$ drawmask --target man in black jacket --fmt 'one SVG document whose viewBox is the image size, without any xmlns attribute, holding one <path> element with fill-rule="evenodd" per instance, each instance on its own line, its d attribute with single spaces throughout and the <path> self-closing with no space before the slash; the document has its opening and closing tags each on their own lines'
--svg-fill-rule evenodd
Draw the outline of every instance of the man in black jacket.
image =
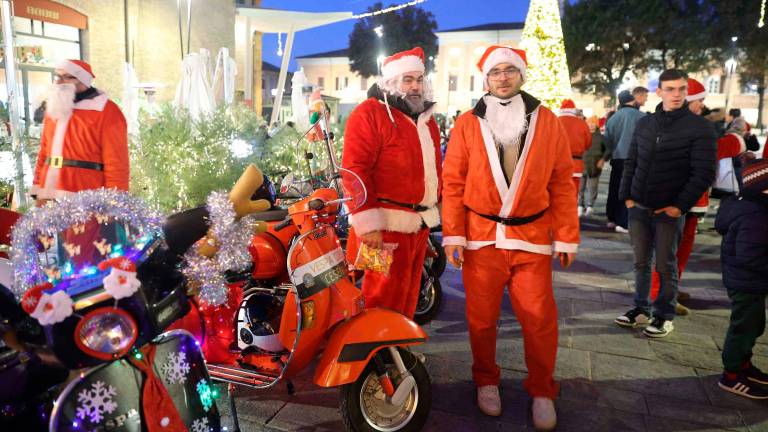
<svg viewBox="0 0 768 432">
<path fill-rule="evenodd" d="M 635 258 L 635 307 L 614 321 L 620 326 L 631 327 L 645 324 L 654 317 L 643 333 L 649 337 L 664 337 L 672 331 L 678 285 L 678 276 L 676 252 L 684 220 L 681 216 L 689 211 L 715 178 L 716 150 L 716 136 L 713 126 L 703 118 L 692 113 L 688 108 L 685 98 L 687 94 L 687 77 L 680 70 L 665 70 L 659 77 L 659 86 L 656 91 L 662 100 L 654 113 L 639 120 L 631 142 L 618 197 L 624 200 L 629 211 L 629 230 Z M 651 306 L 649 298 L 652 263 L 654 254 L 661 284 L 658 296 Z"/>
</svg>

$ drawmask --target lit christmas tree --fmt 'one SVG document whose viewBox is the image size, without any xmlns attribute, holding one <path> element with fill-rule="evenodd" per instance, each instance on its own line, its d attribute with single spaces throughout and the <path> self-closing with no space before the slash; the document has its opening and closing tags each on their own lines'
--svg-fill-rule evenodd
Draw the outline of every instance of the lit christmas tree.
<svg viewBox="0 0 768 432">
<path fill-rule="evenodd" d="M 558 0 L 531 0 L 522 35 L 520 45 L 526 52 L 528 64 L 527 80 L 523 87 L 524 90 L 541 100 L 544 105 L 550 108 L 559 108 L 561 101 L 571 95 L 570 80 L 565 51 L 559 4 Z"/>
</svg>

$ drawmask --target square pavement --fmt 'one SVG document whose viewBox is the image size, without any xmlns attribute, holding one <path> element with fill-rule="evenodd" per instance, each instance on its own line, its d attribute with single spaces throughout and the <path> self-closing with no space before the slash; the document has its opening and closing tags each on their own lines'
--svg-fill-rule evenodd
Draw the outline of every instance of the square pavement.
<svg viewBox="0 0 768 432">
<path fill-rule="evenodd" d="M 768 401 L 753 401 L 721 391 L 716 385 L 721 369 L 720 357 L 729 315 L 729 302 L 721 281 L 719 253 L 720 237 L 711 229 L 717 200 L 710 204 L 710 216 L 700 225 L 695 247 L 681 283 L 681 289 L 691 294 L 691 315 L 675 319 L 675 330 L 667 339 L 649 340 L 638 330 L 621 329 L 612 320 L 631 306 L 633 295 L 632 255 L 628 236 L 604 229 L 604 214 L 582 220 L 582 241 L 577 260 L 569 270 L 561 270 L 555 265 L 554 286 L 559 312 L 560 339 L 556 375 L 561 384 L 561 395 L 556 402 L 559 420 L 558 431 L 753 431 L 768 431 Z M 497 361 L 502 368 L 502 400 L 504 411 L 500 418 L 485 417 L 476 407 L 474 387 L 471 380 L 471 357 L 464 315 L 464 294 L 460 273 L 449 267 L 441 279 L 445 302 L 436 320 L 425 326 L 431 340 L 415 350 L 425 353 L 433 387 L 432 411 L 424 431 L 532 431 L 529 399 L 521 385 L 526 373 L 520 329 L 506 298 L 499 324 Z M 265 392 L 239 388 L 236 399 L 241 431 L 344 431 L 339 411 L 339 390 L 319 388 L 311 382 L 313 370 L 309 369 L 294 382 L 296 393 L 289 395 L 284 384 Z M 763 336 L 756 347 L 754 363 L 768 370 L 768 336 Z M 603 172 L 597 211 L 604 207 L 609 172 Z M 223 423 L 232 429 L 225 396 L 219 403 Z"/>
</svg>

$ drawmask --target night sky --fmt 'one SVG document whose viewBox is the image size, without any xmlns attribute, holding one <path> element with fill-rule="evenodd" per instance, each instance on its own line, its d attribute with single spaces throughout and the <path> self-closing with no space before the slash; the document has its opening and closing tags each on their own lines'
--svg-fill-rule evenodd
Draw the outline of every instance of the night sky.
<svg viewBox="0 0 768 432">
<path fill-rule="evenodd" d="M 529 0 L 428 0 L 418 6 L 434 14 L 439 31 L 488 23 L 525 21 Z M 357 19 L 353 19 L 296 33 L 292 55 L 290 70 L 295 70 L 294 57 L 345 48 L 348 44 L 348 37 Z M 327 12 L 352 12 L 356 14 L 364 13 L 368 6 L 374 4 L 375 0 L 337 0 L 329 1 L 307 0 L 262 0 L 261 6 L 265 8 L 304 11 Z M 263 38 L 263 59 L 279 67 L 281 59 L 277 54 L 277 34 L 265 34 Z M 385 8 L 391 4 L 402 4 L 408 0 L 390 0 L 382 2 Z M 283 34 L 282 39 L 284 44 L 287 35 Z"/>
</svg>

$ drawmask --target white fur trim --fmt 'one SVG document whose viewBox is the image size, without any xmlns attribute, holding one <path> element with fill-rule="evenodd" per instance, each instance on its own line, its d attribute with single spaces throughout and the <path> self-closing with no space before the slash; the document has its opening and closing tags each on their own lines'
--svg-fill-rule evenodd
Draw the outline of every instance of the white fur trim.
<svg viewBox="0 0 768 432">
<path fill-rule="evenodd" d="M 506 195 L 502 197 L 502 207 L 499 216 L 504 217 L 511 215 L 514 209 L 513 205 L 515 201 L 520 184 L 521 184 L 523 175 L 530 150 L 533 144 L 533 140 L 536 134 L 536 129 L 540 105 L 532 113 L 529 120 L 525 143 L 514 173 L 511 180 L 509 188 Z"/>
<path fill-rule="evenodd" d="M 467 246 L 467 242 L 466 237 L 460 236 L 445 236 L 442 240 L 442 245 L 445 246 L 449 246 L 453 245 L 466 247 Z"/>
<path fill-rule="evenodd" d="M 92 84 L 95 77 L 87 71 L 78 65 L 74 63 L 67 60 L 63 60 L 56 65 L 55 68 L 63 70 L 78 79 L 80 82 L 90 88 Z"/>
<path fill-rule="evenodd" d="M 380 208 L 385 220 L 385 230 L 390 231 L 404 233 L 416 233 L 422 228 L 422 217 L 417 213 L 411 211 L 385 208 Z"/>
<path fill-rule="evenodd" d="M 478 250 L 484 247 L 485 247 L 497 244 L 496 243 L 495 241 L 468 241 L 467 244 L 466 249 L 469 250 Z"/>
<path fill-rule="evenodd" d="M 477 119 L 479 123 L 486 151 L 489 164 L 490 165 L 495 184 L 500 197 L 503 201 L 505 195 L 507 194 L 508 188 L 504 174 L 501 165 L 498 152 L 491 132 L 486 120 L 478 117 Z"/>
<path fill-rule="evenodd" d="M 483 76 L 487 78 L 489 72 L 497 65 L 503 63 L 509 63 L 516 67 L 520 70 L 523 81 L 525 81 L 527 65 L 520 55 L 519 55 L 510 48 L 503 47 L 493 50 L 488 56 L 483 64 L 483 68 L 482 70 Z"/>
<path fill-rule="evenodd" d="M 578 243 L 570 243 L 555 241 L 554 244 L 554 248 L 555 252 L 576 253 L 578 252 Z"/>
<path fill-rule="evenodd" d="M 349 223 L 354 227 L 356 234 L 363 235 L 370 232 L 383 230 L 386 226 L 386 222 L 381 208 L 373 208 L 367 210 L 352 214 L 349 217 Z"/>
<path fill-rule="evenodd" d="M 703 92 L 693 95 L 690 94 L 686 96 L 686 101 L 690 102 L 693 101 L 697 100 L 704 99 L 708 96 L 708 92 L 704 91 Z"/>
<path fill-rule="evenodd" d="M 409 72 L 425 72 L 425 67 L 420 57 L 412 55 L 408 55 L 389 62 L 382 66 L 382 76 L 386 79 L 393 78 L 399 75 Z"/>
<path fill-rule="evenodd" d="M 578 113 L 577 109 L 573 108 L 568 108 L 570 109 L 560 109 L 559 111 L 559 115 L 561 116 L 565 116 L 578 117 Z"/>
<path fill-rule="evenodd" d="M 109 99 L 107 94 L 103 92 L 99 92 L 98 96 L 89 99 L 85 99 L 78 102 L 74 104 L 74 109 L 80 110 L 103 111 Z"/>
<path fill-rule="evenodd" d="M 689 212 L 694 213 L 707 213 L 708 211 L 708 206 L 695 206 L 690 209 Z"/>
<path fill-rule="evenodd" d="M 46 174 L 45 180 L 42 187 L 38 192 L 38 199 L 51 199 L 56 198 L 56 194 L 61 168 L 57 168 L 49 164 Z M 55 129 L 50 151 L 48 157 L 57 157 L 63 155 L 63 144 L 67 129 L 71 115 L 56 121 Z"/>
<path fill-rule="evenodd" d="M 437 163 L 435 155 L 435 146 L 429 128 L 428 123 L 431 119 L 434 105 L 420 115 L 418 119 L 417 130 L 420 143 L 422 157 L 425 183 L 424 186 L 424 196 L 420 203 L 422 206 L 432 207 L 438 202 L 438 190 Z"/>
<path fill-rule="evenodd" d="M 574 172 L 572 175 L 572 177 L 577 178 L 581 178 L 583 175 L 583 173 L 579 172 Z"/>
<path fill-rule="evenodd" d="M 419 213 L 420 216 L 423 220 L 426 225 L 431 228 L 438 226 L 440 223 L 440 213 L 437 207 L 432 207 L 427 210 Z"/>
</svg>

